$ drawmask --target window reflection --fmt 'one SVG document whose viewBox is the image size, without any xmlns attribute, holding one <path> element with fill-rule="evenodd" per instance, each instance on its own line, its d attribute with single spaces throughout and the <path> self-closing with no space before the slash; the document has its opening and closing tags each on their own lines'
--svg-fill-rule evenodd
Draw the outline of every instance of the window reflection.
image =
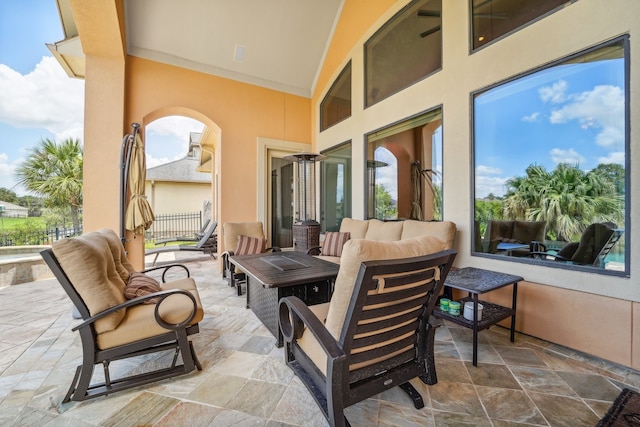
<svg viewBox="0 0 640 427">
<path fill-rule="evenodd" d="M 554 265 L 587 266 L 615 271 L 628 271 L 625 236 L 627 195 L 625 189 L 630 172 L 626 165 L 626 154 L 628 149 L 626 85 L 627 77 L 625 59 L 627 39 L 623 38 L 578 55 L 538 71 L 475 94 L 473 101 L 474 114 L 475 210 L 474 251 L 506 256 L 539 260 Z"/>
<path fill-rule="evenodd" d="M 473 37 L 472 46 L 474 50 L 515 30 L 534 20 L 577 0 L 545 0 L 525 1 L 503 0 L 471 0 L 472 30 Z"/>
<path fill-rule="evenodd" d="M 367 135 L 367 174 L 366 181 L 367 218 L 375 218 L 383 220 L 404 219 L 433 220 L 442 220 L 442 202 L 442 112 L 439 108 Z"/>
<path fill-rule="evenodd" d="M 322 131 L 351 116 L 351 62 L 349 62 L 341 72 L 329 90 L 327 94 L 321 103 L 320 110 L 320 130 Z"/>
<path fill-rule="evenodd" d="M 338 146 L 321 152 L 326 157 L 321 163 L 321 204 L 320 202 L 321 216 L 320 222 L 322 232 L 331 231 L 339 231 L 343 217 L 351 217 L 351 185 L 352 175 L 351 168 L 352 154 L 351 141 Z"/>
<path fill-rule="evenodd" d="M 442 0 L 418 0 L 411 3 L 391 19 L 365 43 L 365 76 L 366 96 L 365 105 L 370 106 L 398 92 L 441 68 L 442 60 L 442 35 L 441 22 Z"/>
</svg>

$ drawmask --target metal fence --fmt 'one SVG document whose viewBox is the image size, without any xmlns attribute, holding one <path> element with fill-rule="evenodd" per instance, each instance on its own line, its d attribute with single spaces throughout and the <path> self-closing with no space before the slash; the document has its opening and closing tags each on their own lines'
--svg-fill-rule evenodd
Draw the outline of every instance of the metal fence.
<svg viewBox="0 0 640 427">
<path fill-rule="evenodd" d="M 151 228 L 145 233 L 145 238 L 149 240 L 153 240 L 170 238 L 182 236 L 191 236 L 200 231 L 204 222 L 204 215 L 202 211 L 197 212 L 161 214 L 157 214 Z"/>
<path fill-rule="evenodd" d="M 0 246 L 13 246 L 36 245 L 49 245 L 55 241 L 66 238 L 82 234 L 82 226 L 78 231 L 78 233 L 74 233 L 73 228 L 69 228 L 55 227 L 57 228 L 46 230 L 9 230 L 4 232 L 0 237 Z"/>
<path fill-rule="evenodd" d="M 155 221 L 150 229 L 146 231 L 145 238 L 149 240 L 153 240 L 169 238 L 181 236 L 193 236 L 200 231 L 204 222 L 204 212 L 198 212 L 163 214 L 156 215 Z M 6 230 L 0 234 L 0 246 L 46 245 L 49 245 L 55 241 L 83 234 L 82 226 L 76 234 L 72 228 L 57 227 L 49 230 Z"/>
</svg>

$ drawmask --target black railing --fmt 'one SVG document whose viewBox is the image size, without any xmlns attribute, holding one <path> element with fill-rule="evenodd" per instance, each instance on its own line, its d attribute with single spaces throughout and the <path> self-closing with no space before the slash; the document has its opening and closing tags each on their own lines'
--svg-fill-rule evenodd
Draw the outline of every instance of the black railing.
<svg viewBox="0 0 640 427">
<path fill-rule="evenodd" d="M 204 220 L 202 211 L 198 212 L 184 213 L 156 214 L 155 219 L 150 229 L 146 233 L 145 238 L 149 240 L 154 240 L 170 238 L 182 236 L 193 236 L 201 230 Z"/>
<path fill-rule="evenodd" d="M 14 246 L 37 245 L 50 245 L 52 242 L 66 238 L 82 234 L 82 226 L 78 231 L 78 233 L 74 233 L 73 228 L 69 228 L 55 227 L 57 228 L 46 230 L 6 230 L 0 237 L 0 246 Z"/>
</svg>

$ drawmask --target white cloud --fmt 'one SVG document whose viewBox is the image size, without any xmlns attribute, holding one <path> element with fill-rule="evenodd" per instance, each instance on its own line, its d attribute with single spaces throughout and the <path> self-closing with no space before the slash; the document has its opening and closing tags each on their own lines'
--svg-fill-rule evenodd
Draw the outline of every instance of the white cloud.
<svg viewBox="0 0 640 427">
<path fill-rule="evenodd" d="M 152 167 L 182 158 L 186 155 L 189 147 L 189 138 L 191 132 L 202 132 L 204 128 L 204 124 L 197 120 L 182 116 L 168 116 L 156 120 L 148 124 L 145 128 L 145 143 L 147 151 L 147 167 Z"/>
<path fill-rule="evenodd" d="M 476 169 L 476 175 L 497 175 L 502 173 L 501 169 L 489 166 L 479 165 Z"/>
<path fill-rule="evenodd" d="M 19 128 L 37 128 L 44 129 L 52 133 L 58 141 L 71 137 L 82 140 L 83 135 L 84 111 L 84 81 L 68 77 L 53 57 L 44 57 L 31 73 L 23 75 L 2 64 L 0 66 L 0 121 Z"/>
<path fill-rule="evenodd" d="M 596 143 L 601 146 L 610 147 L 624 143 L 624 117 L 625 99 L 623 91 L 620 87 L 609 85 L 595 86 L 592 90 L 569 96 L 567 104 L 551 113 L 550 120 L 553 124 L 565 123 L 576 119 L 585 130 L 593 127 L 601 129 L 596 138 Z"/>
<path fill-rule="evenodd" d="M 539 112 L 535 112 L 527 116 L 522 117 L 522 120 L 526 122 L 533 122 L 537 121 L 538 118 L 540 113 Z"/>
<path fill-rule="evenodd" d="M 541 99 L 545 102 L 558 103 L 563 103 L 566 99 L 566 91 L 568 87 L 567 82 L 563 80 L 559 80 L 550 86 L 546 86 L 542 87 L 538 90 Z"/>
<path fill-rule="evenodd" d="M 609 163 L 625 165 L 625 153 L 623 152 L 612 152 L 606 157 L 600 157 L 598 160 L 599 163 L 604 163 L 609 164 Z"/>
<path fill-rule="evenodd" d="M 11 189 L 15 184 L 14 173 L 18 162 L 10 162 L 8 156 L 4 153 L 0 153 L 0 188 L 4 188 Z"/>
<path fill-rule="evenodd" d="M 146 167 L 149 168 L 153 168 L 153 167 L 161 165 L 177 159 L 171 159 L 167 157 L 165 157 L 157 158 L 150 154 L 147 149 L 146 154 Z"/>
<path fill-rule="evenodd" d="M 489 176 L 483 175 L 476 173 L 475 180 L 475 198 L 484 198 L 491 194 L 496 196 L 500 196 L 504 195 L 506 191 L 506 187 L 505 185 L 508 178 L 503 177 Z"/>
<path fill-rule="evenodd" d="M 549 151 L 552 161 L 556 164 L 563 163 L 567 163 L 573 165 L 584 163 L 586 160 L 585 158 L 573 149 L 564 150 L 562 149 L 555 148 Z"/>
</svg>

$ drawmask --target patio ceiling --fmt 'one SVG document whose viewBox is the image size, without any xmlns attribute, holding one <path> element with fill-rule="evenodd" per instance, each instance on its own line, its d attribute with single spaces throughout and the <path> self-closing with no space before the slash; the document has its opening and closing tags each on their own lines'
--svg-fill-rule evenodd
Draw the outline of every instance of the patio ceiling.
<svg viewBox="0 0 640 427">
<path fill-rule="evenodd" d="M 173 0 L 124 0 L 127 54 L 151 60 L 302 96 L 310 97 L 344 0 L 192 0 L 181 2 Z M 84 59 L 72 12 L 71 0 L 56 0 L 66 38 L 48 47 L 71 77 L 84 78 Z"/>
</svg>

